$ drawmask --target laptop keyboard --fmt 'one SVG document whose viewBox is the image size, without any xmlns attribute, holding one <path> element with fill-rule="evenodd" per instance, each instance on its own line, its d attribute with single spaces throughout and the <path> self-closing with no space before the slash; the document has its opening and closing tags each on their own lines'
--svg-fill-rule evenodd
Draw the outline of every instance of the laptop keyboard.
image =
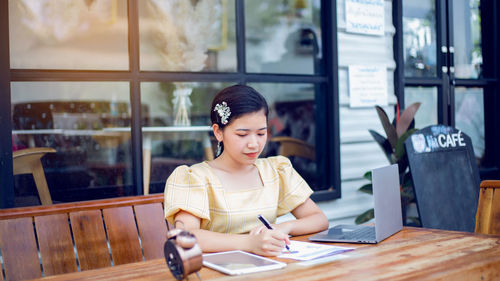
<svg viewBox="0 0 500 281">
<path fill-rule="evenodd" d="M 345 239 L 353 239 L 353 240 L 362 238 L 371 239 L 375 239 L 375 232 L 373 227 L 361 227 L 363 228 L 358 228 L 351 231 L 343 231 L 343 235 Z"/>
</svg>

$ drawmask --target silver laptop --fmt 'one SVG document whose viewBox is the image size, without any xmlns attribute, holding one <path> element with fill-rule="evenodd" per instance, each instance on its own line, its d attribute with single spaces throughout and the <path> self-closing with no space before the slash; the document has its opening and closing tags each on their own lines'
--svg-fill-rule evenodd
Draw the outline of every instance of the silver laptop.
<svg viewBox="0 0 500 281">
<path fill-rule="evenodd" d="M 317 234 L 308 239 L 312 241 L 329 242 L 360 243 L 365 243 L 374 244 L 379 242 L 396 233 L 402 229 L 402 217 L 399 180 L 398 165 L 394 164 L 389 166 L 378 168 L 372 170 L 372 182 L 374 202 L 374 206 L 375 226 L 353 225 L 338 225 Z"/>
</svg>

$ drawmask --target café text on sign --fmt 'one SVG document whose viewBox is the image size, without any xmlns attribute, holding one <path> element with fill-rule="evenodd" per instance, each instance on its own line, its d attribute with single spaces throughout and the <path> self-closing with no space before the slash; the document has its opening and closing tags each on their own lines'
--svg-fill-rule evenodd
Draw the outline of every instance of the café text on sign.
<svg viewBox="0 0 500 281">
<path fill-rule="evenodd" d="M 413 147 L 416 153 L 432 152 L 435 151 L 460 147 L 465 147 L 466 143 L 461 130 L 456 133 L 442 133 L 435 135 L 427 135 L 416 133 L 411 135 L 411 139 Z"/>
</svg>

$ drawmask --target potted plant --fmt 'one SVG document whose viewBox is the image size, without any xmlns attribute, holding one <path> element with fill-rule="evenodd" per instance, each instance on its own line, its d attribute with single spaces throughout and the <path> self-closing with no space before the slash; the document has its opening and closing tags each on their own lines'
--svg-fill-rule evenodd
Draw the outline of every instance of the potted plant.
<svg viewBox="0 0 500 281">
<path fill-rule="evenodd" d="M 392 124 L 385 111 L 379 106 L 375 106 L 378 115 L 386 134 L 386 138 L 373 130 L 369 130 L 369 132 L 382 149 L 390 164 L 398 164 L 399 168 L 399 178 L 401 185 L 401 199 L 404 224 L 420 225 L 419 217 L 406 217 L 407 206 L 415 201 L 411 176 L 408 166 L 408 162 L 404 146 L 404 141 L 412 134 L 418 130 L 414 128 L 414 117 L 420 106 L 418 102 L 410 105 L 399 115 L 399 106 Z M 374 210 L 372 208 L 357 216 L 355 220 L 355 224 L 360 224 L 370 220 L 374 217 Z M 359 191 L 372 194 L 371 171 L 368 171 L 362 176 L 370 182 L 359 188 Z"/>
</svg>

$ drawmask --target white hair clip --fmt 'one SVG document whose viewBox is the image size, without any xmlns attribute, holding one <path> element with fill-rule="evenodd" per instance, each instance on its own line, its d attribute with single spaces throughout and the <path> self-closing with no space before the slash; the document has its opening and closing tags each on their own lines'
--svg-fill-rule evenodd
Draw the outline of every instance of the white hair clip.
<svg viewBox="0 0 500 281">
<path fill-rule="evenodd" d="M 221 123 L 225 125 L 226 124 L 228 123 L 228 119 L 231 114 L 230 108 L 228 107 L 226 102 L 224 101 L 220 104 L 216 104 L 214 111 L 217 111 L 221 119 Z"/>
</svg>

